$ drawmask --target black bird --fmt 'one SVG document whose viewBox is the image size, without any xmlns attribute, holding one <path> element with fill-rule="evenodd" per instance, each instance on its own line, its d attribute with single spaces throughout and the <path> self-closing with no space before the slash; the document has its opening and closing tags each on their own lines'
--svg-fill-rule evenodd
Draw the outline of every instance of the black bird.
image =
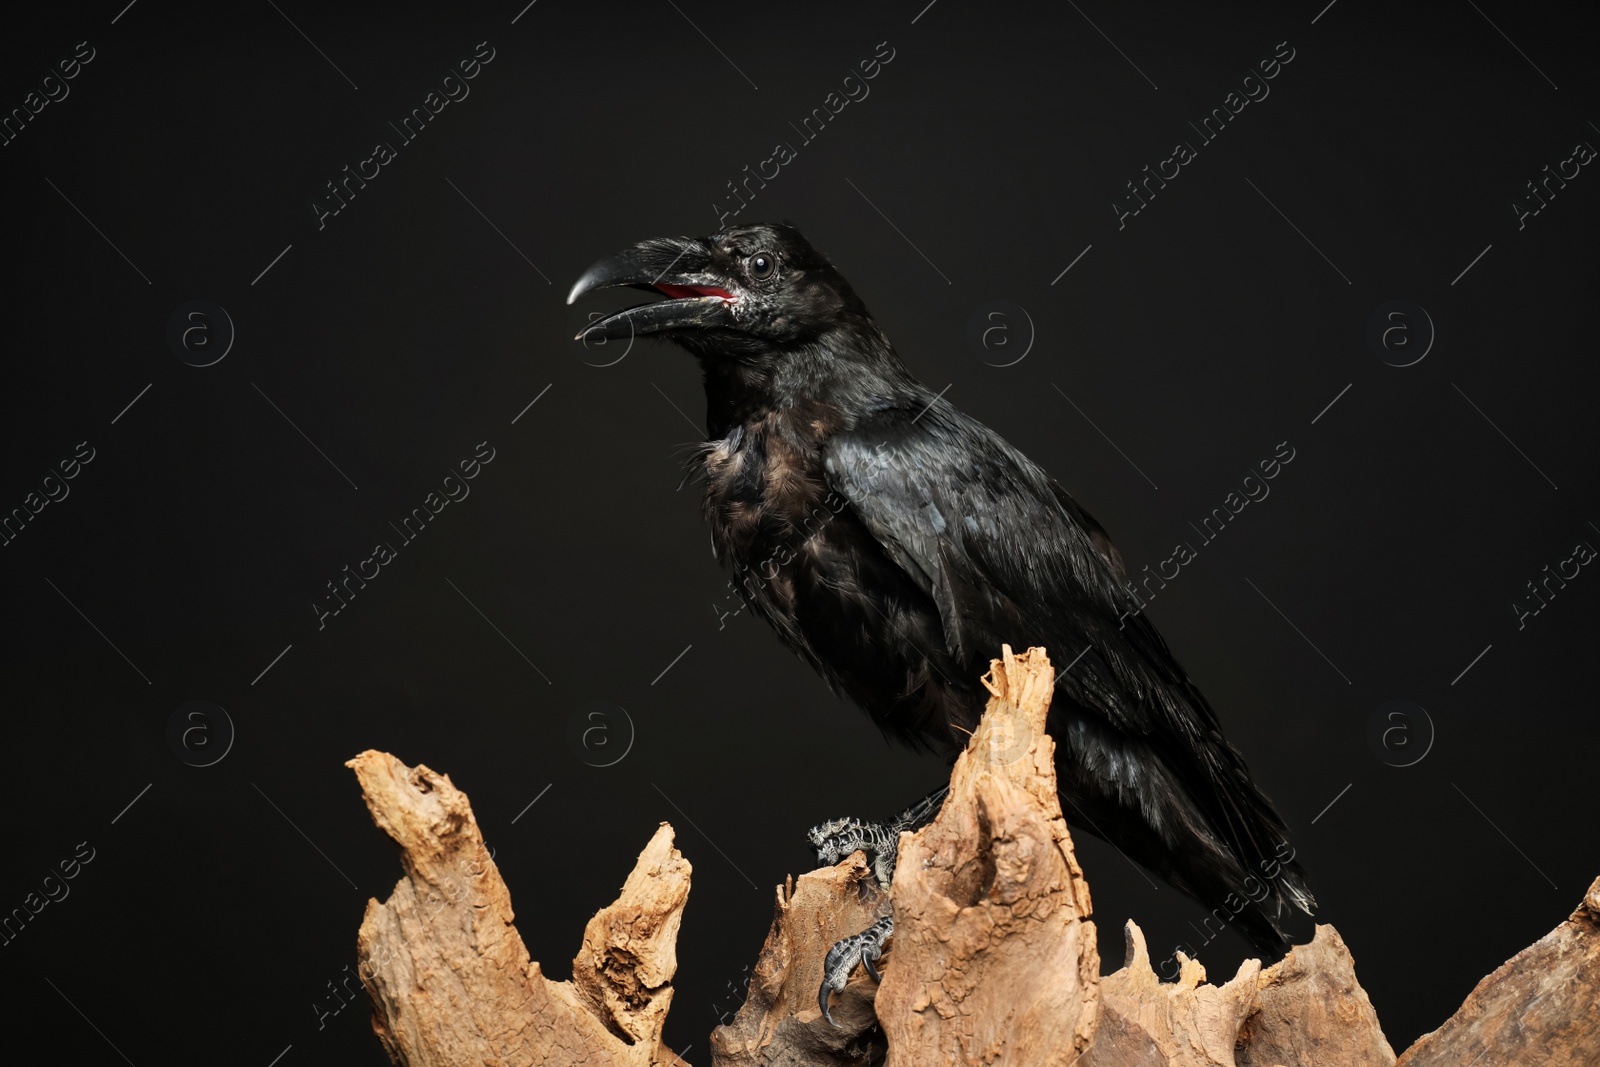
<svg viewBox="0 0 1600 1067">
<path fill-rule="evenodd" d="M 1134 600 L 1120 555 L 1099 523 L 1036 463 L 914 378 L 844 277 L 790 225 L 752 225 L 708 237 L 646 240 L 592 266 L 574 285 L 567 303 L 594 289 L 627 285 L 670 298 L 601 317 L 578 336 L 613 339 L 657 334 L 696 355 L 703 372 L 709 437 L 691 462 L 705 482 L 704 509 L 716 557 L 733 572 L 739 595 L 835 689 L 863 707 L 886 734 L 917 747 L 952 749 L 974 729 L 988 696 L 977 681 L 1005 642 L 1019 649 L 1039 644 L 1064 665 L 1048 720 L 1069 821 L 1111 843 L 1239 928 L 1270 959 L 1290 944 L 1280 917 L 1289 906 L 1309 913 L 1315 905 L 1281 820 L 1220 730 L 1217 716 Z M 887 886 L 900 830 L 927 821 L 941 795 L 937 792 L 887 825 L 840 819 L 811 831 L 821 863 L 866 846 Z M 870 968 L 890 928 L 884 921 L 832 951 L 821 1005 L 860 960 Z"/>
</svg>

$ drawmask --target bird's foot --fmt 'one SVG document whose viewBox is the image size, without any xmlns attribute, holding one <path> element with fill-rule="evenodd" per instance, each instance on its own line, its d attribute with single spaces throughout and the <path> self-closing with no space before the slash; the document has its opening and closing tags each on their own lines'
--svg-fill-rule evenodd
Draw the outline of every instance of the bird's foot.
<svg viewBox="0 0 1600 1067">
<path fill-rule="evenodd" d="M 948 786 L 937 789 L 886 822 L 875 822 L 853 818 L 831 820 L 808 830 L 808 837 L 815 850 L 819 866 L 830 866 L 860 849 L 868 854 L 875 879 L 885 893 L 891 887 L 901 833 L 917 830 L 934 818 L 948 790 Z M 875 965 L 893 931 L 893 919 L 887 916 L 879 919 L 866 929 L 836 942 L 825 957 L 823 981 L 819 990 L 819 1003 L 824 1017 L 833 1024 L 828 1002 L 832 993 L 843 990 L 858 962 L 876 982 L 880 978 Z"/>
<path fill-rule="evenodd" d="M 899 832 L 889 823 L 881 823 L 852 818 L 830 820 L 810 829 L 807 836 L 815 850 L 818 867 L 832 866 L 858 850 L 867 853 L 876 880 L 881 888 L 887 891 L 891 882 L 897 856 Z"/>
<path fill-rule="evenodd" d="M 856 851 L 865 851 L 870 858 L 874 875 L 880 887 L 887 892 L 892 881 L 901 833 L 916 830 L 933 819 L 948 790 L 947 786 L 934 791 L 886 822 L 876 822 L 854 818 L 833 819 L 808 830 L 808 837 L 816 852 L 818 866 L 830 866 Z"/>
<path fill-rule="evenodd" d="M 819 1005 L 825 1019 L 832 1025 L 837 1026 L 829 1011 L 830 994 L 844 989 L 857 964 L 862 964 L 874 981 L 882 981 L 875 966 L 882 954 L 884 944 L 893 933 L 893 919 L 887 916 L 879 919 L 862 932 L 841 939 L 832 946 L 825 959 L 823 980 L 819 992 Z"/>
</svg>

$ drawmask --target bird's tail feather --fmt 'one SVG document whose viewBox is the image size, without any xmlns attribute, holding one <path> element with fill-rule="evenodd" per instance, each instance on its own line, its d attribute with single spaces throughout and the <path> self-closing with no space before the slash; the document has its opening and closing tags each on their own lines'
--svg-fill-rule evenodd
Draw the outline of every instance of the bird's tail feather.
<svg viewBox="0 0 1600 1067">
<path fill-rule="evenodd" d="M 1269 801 L 1245 777 L 1200 775 L 1194 762 L 1178 765 L 1143 739 L 1116 730 L 1094 715 L 1064 713 L 1050 728 L 1058 740 L 1057 771 L 1069 824 L 1109 841 L 1127 855 L 1212 910 L 1211 929 L 1236 928 L 1264 954 L 1281 954 L 1290 943 L 1286 920 L 1296 910 L 1308 912 L 1316 905 L 1283 825 Z M 1215 761 L 1244 763 L 1230 748 Z"/>
</svg>

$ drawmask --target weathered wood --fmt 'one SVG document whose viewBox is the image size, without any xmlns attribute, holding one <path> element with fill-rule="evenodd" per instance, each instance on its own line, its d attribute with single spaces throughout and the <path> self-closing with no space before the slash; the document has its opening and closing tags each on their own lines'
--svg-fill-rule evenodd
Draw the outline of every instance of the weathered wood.
<svg viewBox="0 0 1600 1067">
<path fill-rule="evenodd" d="M 1007 647 L 983 680 L 992 695 L 987 710 L 952 772 L 950 792 L 932 823 L 903 837 L 891 892 L 880 892 L 861 853 L 777 887 L 775 915 L 737 1016 L 711 1035 L 713 1067 L 919 1067 L 945 1064 L 1034 1067 L 1600 1067 L 1600 879 L 1567 921 L 1480 982 L 1458 1013 L 1395 1060 L 1342 939 L 1330 925 L 1268 969 L 1250 958 L 1225 985 L 1207 985 L 1202 964 L 1181 955 L 1178 981 L 1158 982 L 1140 929 L 1126 923 L 1126 966 L 1102 979 L 1090 898 L 1056 795 L 1053 742 L 1044 729 L 1055 673 L 1042 648 L 1016 656 Z M 410 1067 L 688 1067 L 661 1044 L 691 870 L 662 822 L 615 900 L 590 919 L 568 983 L 546 979 L 516 933 L 508 890 L 484 844 L 467 799 L 445 776 L 370 750 L 351 760 L 374 820 L 400 845 L 405 874 L 384 904 L 369 900 L 357 941 L 361 977 L 374 1003 L 373 1028 L 395 1062 Z M 860 967 L 830 1003 L 838 1027 L 824 1020 L 817 1002 L 826 953 L 838 941 L 893 910 L 896 930 L 880 963 L 881 988 Z"/>
<path fill-rule="evenodd" d="M 1600 1063 L 1600 881 L 1595 880 L 1570 918 L 1479 982 L 1457 1013 L 1438 1029 L 1422 1037 L 1401 1055 L 1397 1067 L 1508 1067 L 1526 1065 L 1545 1067 L 1594 1067 Z"/>
<path fill-rule="evenodd" d="M 882 1062 L 886 1046 L 872 1006 L 877 984 L 859 967 L 844 989 L 833 994 L 829 1009 L 839 1027 L 830 1025 L 819 1010 L 818 996 L 826 953 L 837 940 L 858 932 L 889 911 L 889 897 L 881 891 L 859 851 L 834 866 L 810 872 L 777 888 L 774 920 L 750 978 L 746 999 L 733 1020 L 712 1032 L 711 1045 L 713 1067 L 863 1067 Z"/>
<path fill-rule="evenodd" d="M 1264 971 L 1257 959 L 1245 959 L 1232 979 L 1222 986 L 1206 985 L 1203 966 L 1179 952 L 1180 976 L 1173 983 L 1161 983 L 1152 970 L 1143 933 L 1131 920 L 1126 926 L 1127 964 L 1103 980 L 1100 1019 L 1095 1044 L 1083 1067 L 1272 1067 L 1303 1064 L 1307 1067 L 1393 1067 L 1396 1060 L 1367 997 L 1355 979 L 1353 960 L 1332 926 L 1319 925 L 1311 944 L 1295 946 L 1285 958 Z"/>
<path fill-rule="evenodd" d="M 1395 1055 L 1383 1033 L 1371 1001 L 1356 979 L 1353 958 L 1333 926 L 1318 924 L 1311 944 L 1295 946 L 1285 958 L 1263 972 L 1258 980 L 1254 1008 L 1241 1029 L 1236 1067 L 1269 1067 L 1276 1064 L 1315 1064 L 1319 1067 L 1394 1067 Z"/>
<path fill-rule="evenodd" d="M 357 938 L 359 973 L 374 1005 L 373 1028 L 394 1062 L 408 1067 L 528 1067 L 655 1067 L 682 1063 L 659 1043 L 676 965 L 674 942 L 689 886 L 690 866 L 673 846 L 671 826 L 663 822 L 626 881 L 618 901 L 591 919 L 569 983 L 545 979 L 515 930 L 509 892 L 485 846 L 466 796 L 445 777 L 421 765 L 411 768 L 389 754 L 367 750 L 346 764 L 355 771 L 375 822 L 399 844 L 405 874 L 384 904 L 370 899 Z"/>
<path fill-rule="evenodd" d="M 1099 996 L 1099 962 L 1088 887 L 1077 862 L 1056 791 L 1053 740 L 1043 731 L 1056 673 L 1042 648 L 1015 656 L 1007 646 L 983 681 L 992 694 L 985 715 L 953 768 L 950 791 L 933 823 L 902 837 L 891 893 L 896 928 L 875 1006 L 888 1041 L 890 1067 L 937 1064 L 1005 1064 L 1009 1067 L 1068 1067 L 1092 1042 Z"/>
<path fill-rule="evenodd" d="M 1206 973 L 1201 963 L 1178 952 L 1179 974 L 1175 982 L 1161 983 L 1152 969 L 1143 932 L 1131 920 L 1125 925 L 1126 955 L 1125 967 L 1102 979 L 1098 1028 L 1093 1047 L 1081 1067 L 1235 1067 L 1235 1046 L 1242 1023 L 1253 1006 L 1261 970 L 1259 960 L 1245 959 L 1233 979 L 1221 987 L 1204 984 Z"/>
</svg>

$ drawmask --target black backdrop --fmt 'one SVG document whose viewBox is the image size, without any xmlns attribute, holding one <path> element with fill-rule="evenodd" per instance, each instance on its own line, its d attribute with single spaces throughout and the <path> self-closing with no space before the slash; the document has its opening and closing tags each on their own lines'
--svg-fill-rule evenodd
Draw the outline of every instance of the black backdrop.
<svg viewBox="0 0 1600 1067">
<path fill-rule="evenodd" d="M 1438 5 L 1411 16 L 1372 2 L 997 10 L 950 0 L 879 5 L 489 4 L 327 11 L 283 0 L 233 9 L 117 0 L 5 18 L 0 106 L 18 109 L 2 149 L 8 335 L 0 508 L 13 517 L 0 558 L 10 808 L 0 910 L 39 908 L 0 947 L 14 1033 L 43 1029 L 66 1062 L 384 1063 L 361 1003 L 334 1013 L 365 900 L 386 895 L 399 868 L 342 761 L 371 746 L 448 773 L 469 795 L 510 887 L 532 956 L 563 977 L 587 916 L 610 899 L 658 821 L 670 819 L 695 870 L 667 1039 L 698 1063 L 770 921 L 773 884 L 809 865 L 801 831 L 827 815 L 885 815 L 940 780 L 942 762 L 892 750 L 747 614 L 718 618 L 728 594 L 679 464 L 704 415 L 695 366 L 668 345 L 585 350 L 566 288 L 592 260 L 645 236 L 714 233 L 732 182 L 788 144 L 795 154 L 736 218 L 795 221 L 855 284 L 917 374 L 1045 465 L 1109 527 L 1133 569 L 1163 568 L 1180 541 L 1196 551 L 1148 606 L 1290 825 L 1328 921 L 1338 925 L 1395 1046 L 1440 1023 L 1482 975 L 1566 916 L 1600 867 L 1592 820 L 1579 814 L 1596 742 L 1590 545 L 1600 545 L 1592 455 L 1595 186 L 1594 62 L 1568 15 L 1501 3 Z M 1110 970 L 1125 917 L 1140 920 L 1157 955 L 1196 941 L 1201 909 L 1080 834 Z M 327 585 L 383 541 L 397 553 L 335 616 Z M 458 496 L 409 544 L 389 525 L 449 487 Z M 1230 932 L 1199 951 L 1214 977 L 1231 974 L 1245 948 Z M 410 142 L 395 127 L 433 91 L 455 94 Z M 378 173 L 334 214 L 326 186 L 348 167 Z M 857 95 L 807 142 L 800 121 L 847 89 Z M 1145 166 L 1176 176 L 1120 221 Z M 1243 480 L 1283 442 L 1294 455 L 1269 484 Z M 483 441 L 493 457 L 469 483 L 444 481 Z M 1210 143 L 1190 124 L 1231 103 L 1238 111 Z M 1231 501 L 1240 511 L 1208 542 L 1199 522 Z M 876 53 L 892 55 L 865 84 L 844 79 Z M 478 53 L 471 81 L 442 79 Z"/>
</svg>

